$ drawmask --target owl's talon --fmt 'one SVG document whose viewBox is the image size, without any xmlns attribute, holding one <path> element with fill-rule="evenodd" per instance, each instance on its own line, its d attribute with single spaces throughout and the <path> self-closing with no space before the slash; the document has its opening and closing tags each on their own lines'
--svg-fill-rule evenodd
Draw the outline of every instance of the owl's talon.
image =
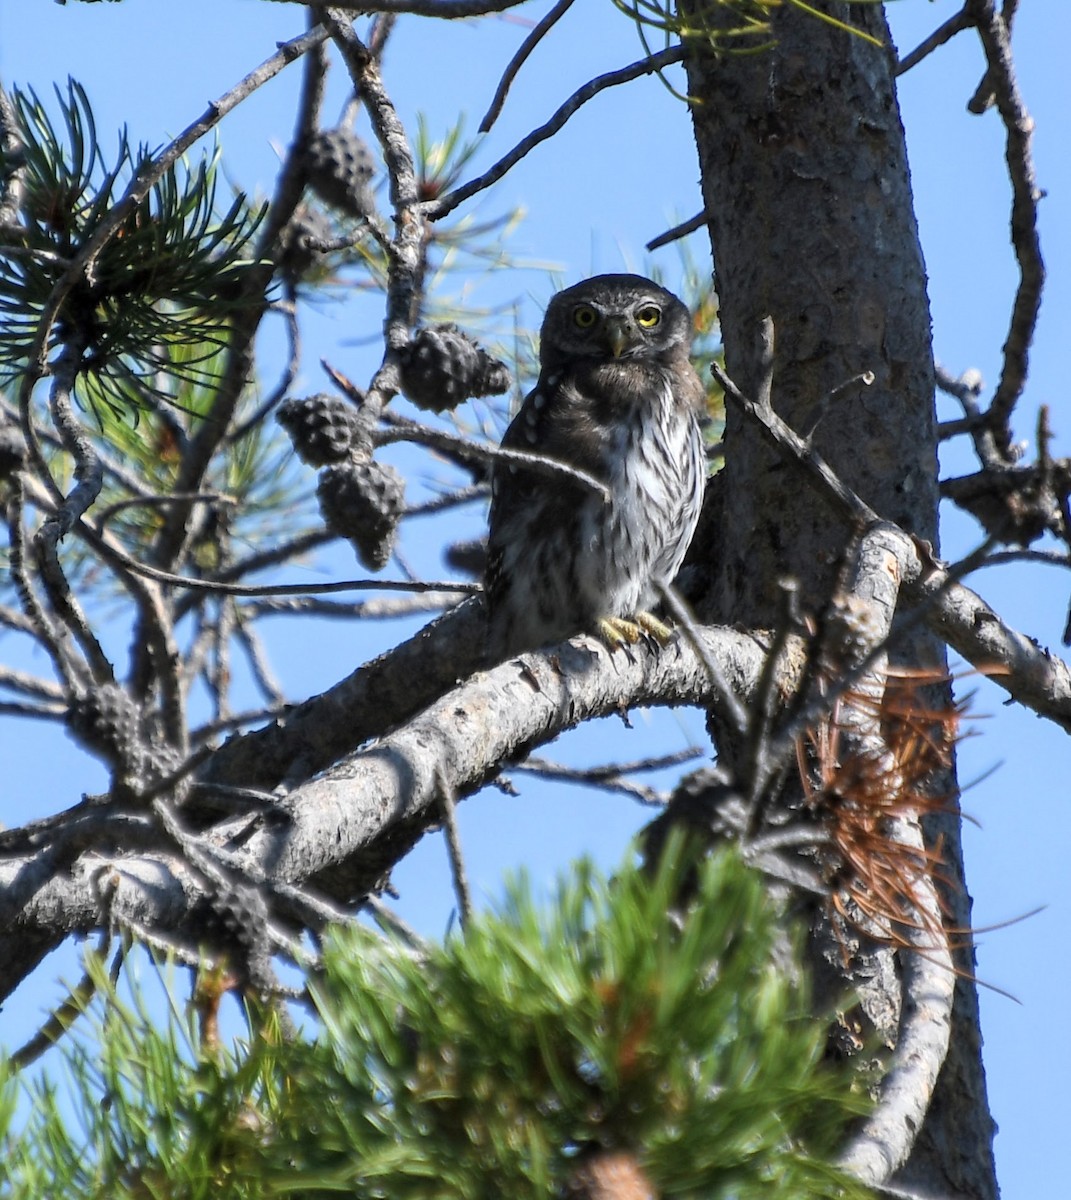
<svg viewBox="0 0 1071 1200">
<path fill-rule="evenodd" d="M 676 640 L 676 632 L 649 613 L 641 610 L 631 618 L 615 617 L 600 618 L 597 623 L 597 635 L 608 648 L 612 652 L 620 648 L 629 648 L 642 642 L 650 649 L 666 647 Z"/>
<path fill-rule="evenodd" d="M 635 615 L 635 621 L 653 641 L 663 648 L 676 641 L 678 636 L 677 631 L 646 611 L 641 611 Z"/>
<path fill-rule="evenodd" d="M 598 618 L 596 634 L 611 652 L 621 648 L 625 648 L 635 644 L 641 640 L 643 632 L 639 626 L 633 622 L 624 618 L 612 617 Z"/>
</svg>

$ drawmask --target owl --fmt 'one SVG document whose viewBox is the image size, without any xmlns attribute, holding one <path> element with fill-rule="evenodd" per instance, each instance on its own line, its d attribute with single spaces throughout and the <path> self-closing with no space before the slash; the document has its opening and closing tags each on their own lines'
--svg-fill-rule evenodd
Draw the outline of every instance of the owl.
<svg viewBox="0 0 1071 1200">
<path fill-rule="evenodd" d="M 600 484 L 600 488 L 501 458 L 494 462 L 485 590 L 489 617 L 488 655 L 491 662 L 583 632 L 596 633 L 612 649 L 652 635 L 662 642 L 669 631 L 647 611 L 658 600 L 657 584 L 673 581 L 698 521 L 707 472 L 699 419 L 704 407 L 704 388 L 689 361 L 691 317 L 681 300 L 649 279 L 629 274 L 607 274 L 588 279 L 553 296 L 541 329 L 540 376 L 504 435 L 502 448 L 536 455 L 581 471 Z"/>
</svg>

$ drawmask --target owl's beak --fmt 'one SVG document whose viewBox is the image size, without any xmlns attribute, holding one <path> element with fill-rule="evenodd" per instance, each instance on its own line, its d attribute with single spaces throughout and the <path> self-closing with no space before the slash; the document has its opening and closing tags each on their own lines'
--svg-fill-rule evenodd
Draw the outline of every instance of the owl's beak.
<svg viewBox="0 0 1071 1200">
<path fill-rule="evenodd" d="M 607 318 L 604 325 L 604 330 L 607 344 L 615 358 L 620 357 L 629 343 L 629 333 L 625 322 L 618 318 Z"/>
</svg>

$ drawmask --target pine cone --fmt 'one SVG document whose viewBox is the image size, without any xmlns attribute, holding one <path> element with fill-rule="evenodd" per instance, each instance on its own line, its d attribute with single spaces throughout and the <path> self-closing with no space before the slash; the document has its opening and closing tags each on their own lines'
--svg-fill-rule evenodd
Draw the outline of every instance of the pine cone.
<svg viewBox="0 0 1071 1200">
<path fill-rule="evenodd" d="M 353 131 L 340 127 L 318 132 L 308 143 L 305 150 L 306 177 L 310 187 L 324 202 L 355 218 L 367 217 L 375 211 L 375 205 L 369 184 L 374 172 L 374 160 L 366 144 Z"/>
<path fill-rule="evenodd" d="M 322 515 L 326 524 L 331 531 L 350 540 L 361 562 L 370 570 L 379 570 L 387 563 L 394 544 L 399 520 L 404 507 L 404 481 L 393 467 L 372 460 L 365 462 L 332 466 L 322 471 L 317 491 Z"/>
<path fill-rule="evenodd" d="M 281 405 L 276 414 L 276 419 L 286 430 L 300 459 L 310 466 L 319 467 L 337 464 L 349 460 L 369 459 L 372 451 L 372 440 L 367 421 L 359 409 L 338 397 L 323 392 L 307 398 L 290 400 Z"/>
<path fill-rule="evenodd" d="M 327 217 L 317 209 L 301 205 L 284 229 L 281 237 L 278 269 L 285 281 L 293 285 L 301 281 L 324 255 L 316 247 L 318 243 L 330 242 L 333 235 L 332 227 Z"/>
<path fill-rule="evenodd" d="M 260 891 L 251 885 L 234 881 L 230 886 L 218 884 L 210 899 L 215 919 L 213 932 L 228 943 L 247 952 L 255 949 L 264 939 L 264 931 L 269 915 L 268 905 Z"/>
<path fill-rule="evenodd" d="M 403 393 L 419 408 L 439 412 L 452 409 L 468 398 L 499 394 L 507 390 L 510 384 L 510 375 L 507 367 L 489 354 L 472 339 L 453 324 L 425 327 L 415 333 L 412 340 L 401 352 L 401 385 Z"/>
<path fill-rule="evenodd" d="M 138 709 L 124 690 L 113 684 L 106 684 L 70 700 L 66 720 L 68 730 L 77 743 L 100 756 L 113 770 L 126 769 L 136 765 L 141 756 L 143 743 L 140 735 Z"/>
</svg>

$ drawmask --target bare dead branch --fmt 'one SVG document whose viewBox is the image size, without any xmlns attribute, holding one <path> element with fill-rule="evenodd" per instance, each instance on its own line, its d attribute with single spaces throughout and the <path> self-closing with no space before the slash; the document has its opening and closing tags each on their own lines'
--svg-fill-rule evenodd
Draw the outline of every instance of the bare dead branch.
<svg viewBox="0 0 1071 1200">
<path fill-rule="evenodd" d="M 583 768 L 570 767 L 538 756 L 530 756 L 522 762 L 510 765 L 510 771 L 533 775 L 538 777 L 625 795 L 646 805 L 663 806 L 667 801 L 666 795 L 656 789 L 638 784 L 625 777 L 630 774 L 664 769 L 693 761 L 703 753 L 699 748 L 690 747 L 677 753 L 626 762 Z"/>
<path fill-rule="evenodd" d="M 243 613 L 254 619 L 280 615 L 306 615 L 349 620 L 388 620 L 439 612 L 455 604 L 464 597 L 462 593 L 450 592 L 441 594 L 431 592 L 402 598 L 378 599 L 350 603 L 321 600 L 315 597 L 271 598 L 256 600 L 242 606 Z"/>
<path fill-rule="evenodd" d="M 23 184 L 26 168 L 24 164 L 9 171 L 3 183 L 3 189 L 0 195 L 0 229 L 18 229 L 18 217 L 22 204 Z M 18 163 L 23 148 L 18 129 L 18 123 L 14 107 L 5 90 L 0 86 L 0 147 L 9 164 Z M 12 247 L 4 246 L 5 253 L 11 253 Z"/>
<path fill-rule="evenodd" d="M 743 733 L 747 723 L 747 713 L 723 674 L 720 665 L 707 651 L 701 628 L 695 621 L 687 606 L 672 585 L 656 581 L 655 590 L 666 609 L 683 632 L 686 641 L 702 663 L 719 698 L 719 709 L 738 733 Z"/>
<path fill-rule="evenodd" d="M 993 432 L 989 427 L 978 403 L 984 385 L 980 373 L 970 370 L 957 378 L 939 364 L 935 362 L 935 380 L 938 388 L 952 396 L 960 403 L 965 415 L 963 422 L 943 422 L 938 429 L 938 436 L 945 439 L 962 432 L 970 433 L 979 460 L 985 468 L 999 469 L 1006 465 L 1006 458 L 998 451 Z"/>
<path fill-rule="evenodd" d="M 995 89 L 991 70 L 987 68 L 986 72 L 973 95 L 967 104 L 968 111 L 975 114 L 980 114 L 986 111 L 996 103 Z M 1003 0 L 1001 16 L 1010 39 L 1014 19 L 1018 6 L 1018 0 Z"/>
<path fill-rule="evenodd" d="M 258 634 L 246 621 L 244 610 L 238 609 L 236 613 L 236 635 L 245 653 L 255 682 L 271 708 L 277 709 L 283 705 L 285 699 L 281 686 L 275 676 L 267 655 Z"/>
<path fill-rule="evenodd" d="M 403 515 L 403 519 L 428 515 L 435 515 L 444 511 L 469 503 L 488 499 L 490 494 L 489 486 L 485 484 L 476 484 L 445 493 L 428 501 L 407 507 Z"/>
<path fill-rule="evenodd" d="M 67 708 L 66 704 L 34 704 L 26 702 L 8 701 L 0 701 L 0 715 L 4 715 L 35 719 L 61 721 L 65 718 Z"/>
<path fill-rule="evenodd" d="M 275 303 L 271 309 L 282 316 L 287 335 L 288 351 L 287 361 L 275 386 L 261 404 L 243 421 L 224 438 L 225 444 L 233 445 L 239 442 L 261 423 L 280 402 L 290 389 L 298 373 L 301 359 L 301 339 L 295 303 Z"/>
<path fill-rule="evenodd" d="M 1038 187 L 1032 154 L 1033 120 L 1020 93 L 1010 46 L 1009 30 L 1003 17 L 996 11 L 995 0 L 968 0 L 967 8 L 980 36 L 989 66 L 987 78 L 1006 131 L 1006 158 L 1013 195 L 1010 236 L 1021 276 L 1014 301 L 1008 336 L 1003 348 L 1004 360 L 1000 382 L 988 409 L 989 423 L 996 437 L 998 450 L 1010 461 L 1012 438 L 1009 421 L 1026 385 L 1029 355 L 1038 317 L 1045 275 L 1037 226 L 1037 207 L 1042 194 Z"/>
<path fill-rule="evenodd" d="M 56 616 L 74 637 L 86 658 L 95 681 L 101 683 L 114 679 L 114 671 L 78 602 L 72 592 L 59 560 L 58 547 L 60 541 L 82 517 L 98 496 L 103 485 L 103 470 L 89 438 L 73 413 L 71 395 L 75 377 L 81 365 L 82 345 L 76 337 L 71 337 L 54 366 L 50 405 L 53 421 L 66 450 L 74 461 L 75 486 L 44 521 L 34 538 L 38 575 Z M 60 492 L 44 462 L 40 475 L 54 496 Z"/>
<path fill-rule="evenodd" d="M 645 246 L 649 252 L 687 236 L 703 227 L 708 218 L 705 210 L 675 226 L 649 241 Z"/>
<path fill-rule="evenodd" d="M 214 583 L 229 583 L 254 573 L 280 565 L 336 540 L 337 536 L 323 527 L 297 536 L 276 546 L 256 551 L 243 559 L 239 559 L 218 573 Z M 185 597 L 180 597 L 175 606 L 175 620 L 179 620 L 202 601 L 203 595 L 195 591 L 189 591 Z"/>
<path fill-rule="evenodd" d="M 834 501 L 842 514 L 852 520 L 868 524 L 879 521 L 878 514 L 847 486 L 803 438 L 799 437 L 768 405 L 764 407 L 743 394 L 716 360 L 711 366 L 711 371 L 727 396 L 763 428 L 774 445 L 805 467 L 813 485 L 823 494 Z"/>
<path fill-rule="evenodd" d="M 371 579 L 350 580 L 316 584 L 245 585 L 172 574 L 129 560 L 126 564 L 134 573 L 154 581 L 188 589 L 194 592 L 257 597 L 320 594 L 354 590 L 389 590 L 419 592 L 454 592 L 466 595 L 478 594 L 482 589 L 479 584 L 468 582 Z"/>
<path fill-rule="evenodd" d="M 142 494 L 114 502 L 94 512 L 93 525 L 98 533 L 102 533 L 110 520 L 117 515 L 132 508 L 143 508 L 163 507 L 176 503 L 202 503 L 208 505 L 236 506 L 239 502 L 236 498 L 221 492 L 210 491 L 197 493 Z"/>
<path fill-rule="evenodd" d="M 897 76 L 902 75 L 917 65 L 935 50 L 948 41 L 958 33 L 972 26 L 973 22 L 966 7 L 943 23 L 926 38 L 912 51 L 898 61 L 895 70 Z"/>
</svg>

